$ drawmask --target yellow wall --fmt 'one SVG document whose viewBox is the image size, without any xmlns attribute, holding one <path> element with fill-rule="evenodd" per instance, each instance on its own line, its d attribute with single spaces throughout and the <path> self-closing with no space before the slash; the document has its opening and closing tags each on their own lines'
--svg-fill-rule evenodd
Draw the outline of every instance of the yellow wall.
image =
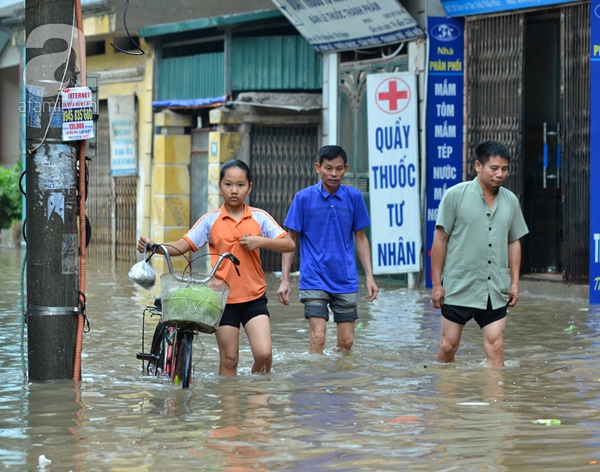
<svg viewBox="0 0 600 472">
<path fill-rule="evenodd" d="M 86 37 L 92 37 L 101 35 L 112 34 L 115 30 L 116 16 L 115 12 L 110 14 L 99 15 L 83 18 L 83 30 Z"/>
<path fill-rule="evenodd" d="M 169 134 L 169 128 L 177 130 L 191 125 L 191 116 L 177 115 L 166 112 L 155 114 L 155 122 L 161 129 L 164 134 L 158 134 L 154 136 L 154 157 L 152 173 L 151 212 L 151 227 L 150 238 L 156 242 L 169 242 L 178 240 L 190 229 L 190 175 L 189 166 L 191 162 L 191 140 L 189 135 L 181 134 Z M 173 268 L 184 269 L 187 262 L 181 258 L 173 259 Z M 167 268 L 163 264 L 162 271 Z"/>
</svg>

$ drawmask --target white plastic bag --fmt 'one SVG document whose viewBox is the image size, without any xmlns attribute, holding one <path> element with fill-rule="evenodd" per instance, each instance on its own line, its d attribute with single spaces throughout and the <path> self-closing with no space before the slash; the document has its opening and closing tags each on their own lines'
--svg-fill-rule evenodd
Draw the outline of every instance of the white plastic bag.
<svg viewBox="0 0 600 472">
<path fill-rule="evenodd" d="M 130 270 L 128 274 L 129 278 L 134 282 L 139 285 L 143 288 L 149 290 L 155 285 L 156 279 L 155 273 L 153 269 L 150 264 L 146 260 L 146 252 L 144 252 L 144 256 L 143 260 L 133 265 Z"/>
</svg>

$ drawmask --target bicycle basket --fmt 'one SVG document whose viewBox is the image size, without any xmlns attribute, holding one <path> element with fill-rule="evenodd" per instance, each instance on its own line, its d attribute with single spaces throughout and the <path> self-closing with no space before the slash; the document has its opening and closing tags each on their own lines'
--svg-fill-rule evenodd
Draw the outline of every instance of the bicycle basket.
<svg viewBox="0 0 600 472">
<path fill-rule="evenodd" d="M 164 325 L 191 329 L 206 333 L 214 333 L 218 327 L 226 303 L 230 288 L 225 281 L 213 276 L 207 283 L 200 282 L 209 276 L 202 274 L 187 274 L 183 277 L 185 281 L 177 280 L 170 272 L 161 276 L 162 287 L 161 291 L 163 311 L 162 320 Z"/>
</svg>

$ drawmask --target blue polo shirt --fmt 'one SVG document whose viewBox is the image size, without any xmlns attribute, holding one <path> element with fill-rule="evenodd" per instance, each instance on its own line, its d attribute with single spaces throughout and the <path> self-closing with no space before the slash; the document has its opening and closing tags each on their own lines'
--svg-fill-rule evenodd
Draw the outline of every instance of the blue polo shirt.
<svg viewBox="0 0 600 472">
<path fill-rule="evenodd" d="M 370 220 L 361 192 L 354 188 L 341 185 L 333 196 L 328 193 L 320 183 L 297 192 L 283 225 L 299 233 L 300 247 L 300 277 L 299 290 L 322 290 L 337 294 L 358 292 L 359 282 L 354 253 L 354 233 L 370 225 Z"/>
</svg>

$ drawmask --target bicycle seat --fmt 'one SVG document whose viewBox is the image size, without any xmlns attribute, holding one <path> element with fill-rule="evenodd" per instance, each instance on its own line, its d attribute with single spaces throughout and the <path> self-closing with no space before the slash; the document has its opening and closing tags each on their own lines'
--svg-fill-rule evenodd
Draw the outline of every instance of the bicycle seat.
<svg viewBox="0 0 600 472">
<path fill-rule="evenodd" d="M 162 310 L 162 297 L 160 296 L 156 298 L 154 302 L 154 305 L 157 309 Z"/>
</svg>

